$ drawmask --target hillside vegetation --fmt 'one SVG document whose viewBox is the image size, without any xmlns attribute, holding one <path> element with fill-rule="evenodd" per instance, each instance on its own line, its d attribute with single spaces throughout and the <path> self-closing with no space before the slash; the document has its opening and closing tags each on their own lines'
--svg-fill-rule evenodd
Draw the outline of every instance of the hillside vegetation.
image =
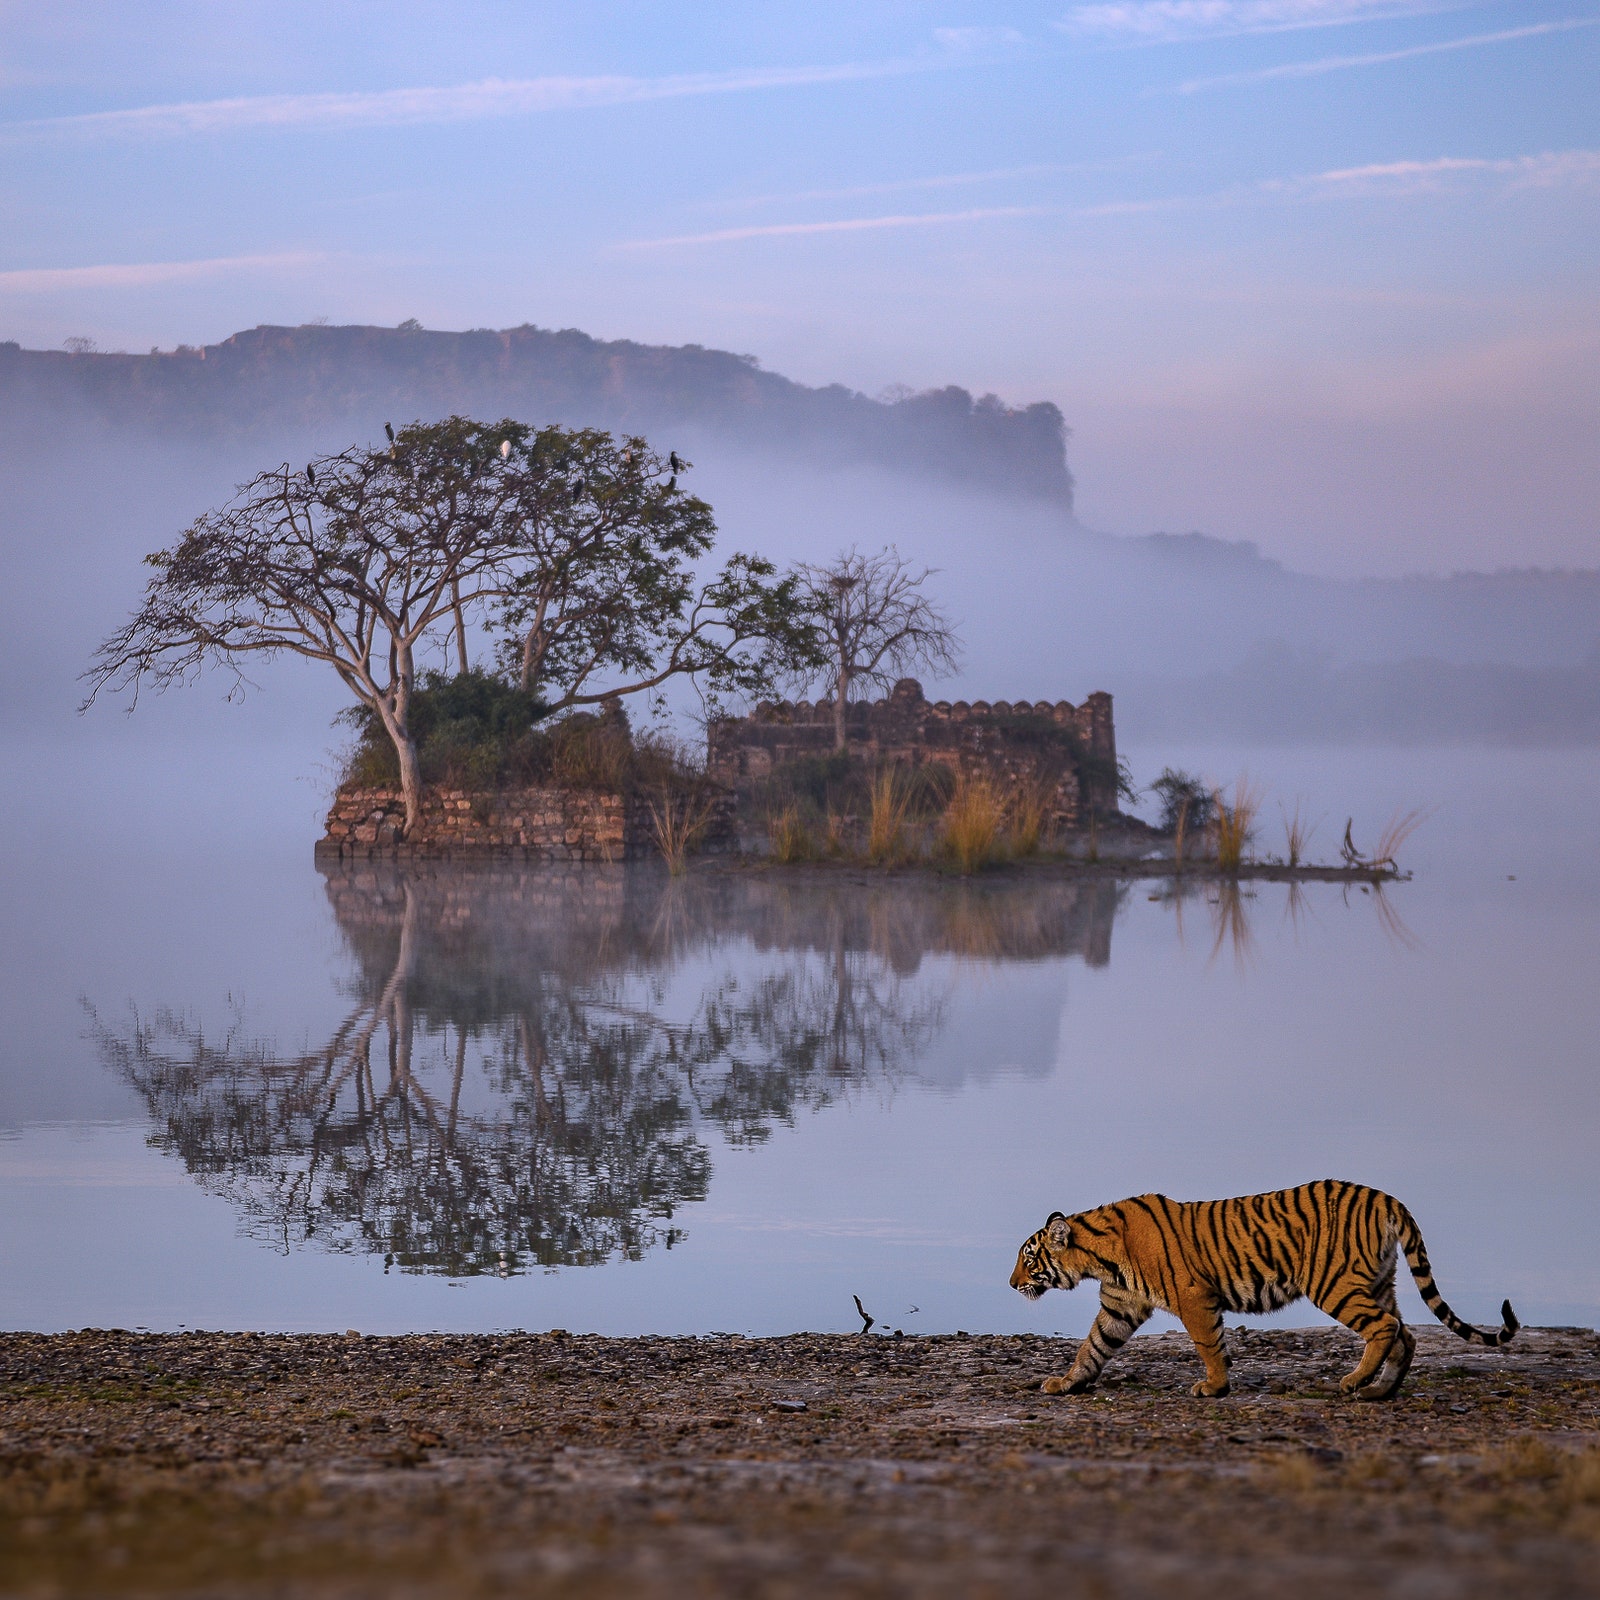
<svg viewBox="0 0 1600 1600">
<path fill-rule="evenodd" d="M 375 432 L 382 424 L 450 414 L 509 416 L 651 435 L 666 427 L 708 433 L 748 450 L 913 472 L 1072 509 L 1073 481 L 1066 464 L 1064 419 L 1048 401 L 1016 408 L 953 386 L 878 401 L 838 384 L 814 389 L 762 370 L 755 358 L 693 345 L 677 347 L 599 340 L 579 331 L 523 327 L 450 332 L 406 328 L 306 326 L 258 327 L 205 347 L 142 355 L 28 350 L 0 343 L 0 416 L 87 411 L 95 420 L 191 437 L 281 432 L 351 419 Z"/>
</svg>

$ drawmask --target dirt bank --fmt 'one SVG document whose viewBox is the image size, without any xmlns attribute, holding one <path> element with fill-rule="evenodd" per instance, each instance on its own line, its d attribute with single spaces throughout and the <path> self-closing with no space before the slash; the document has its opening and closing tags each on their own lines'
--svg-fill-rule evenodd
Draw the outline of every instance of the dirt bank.
<svg viewBox="0 0 1600 1600">
<path fill-rule="evenodd" d="M 1188 1398 L 1195 1358 L 1181 1334 L 1135 1340 L 1094 1397 L 1047 1399 L 1036 1387 L 1069 1357 L 1061 1341 L 1027 1337 L 610 1339 L 553 1334 L 382 1338 L 102 1332 L 0 1335 L 0 1593 L 13 1594 L 575 1595 L 1263 1595 L 1600 1595 L 1600 1334 L 1528 1329 L 1508 1351 L 1478 1351 L 1426 1328 L 1405 1397 L 1391 1406 L 1358 1405 L 1328 1393 L 1356 1348 L 1339 1330 L 1231 1334 L 1236 1392 L 1221 1402 Z"/>
</svg>

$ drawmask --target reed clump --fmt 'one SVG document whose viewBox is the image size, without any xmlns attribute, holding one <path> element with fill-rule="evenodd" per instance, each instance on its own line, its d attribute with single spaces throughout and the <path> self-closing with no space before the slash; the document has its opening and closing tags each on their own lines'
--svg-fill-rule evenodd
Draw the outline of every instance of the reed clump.
<svg viewBox="0 0 1600 1600">
<path fill-rule="evenodd" d="M 962 773 L 958 777 L 943 817 L 941 833 L 944 849 L 965 876 L 999 858 L 1006 819 L 1006 804 L 986 775 Z"/>
<path fill-rule="evenodd" d="M 1398 871 L 1397 858 L 1400 848 L 1432 814 L 1432 808 L 1414 808 L 1403 813 L 1398 812 L 1392 817 L 1380 834 L 1373 858 L 1376 864 L 1391 871 Z"/>
<path fill-rule="evenodd" d="M 1255 826 L 1262 802 L 1261 790 L 1242 773 L 1236 782 L 1231 800 L 1225 799 L 1219 790 L 1213 797 L 1217 868 L 1226 873 L 1237 873 L 1255 836 Z"/>
<path fill-rule="evenodd" d="M 1285 835 L 1286 863 L 1292 869 L 1298 868 L 1302 863 L 1317 825 L 1306 817 L 1303 810 L 1304 800 L 1297 795 L 1292 813 L 1280 805 Z"/>
<path fill-rule="evenodd" d="M 789 864 L 810 859 L 814 853 L 815 841 L 798 805 L 792 803 L 769 818 L 768 831 L 772 859 L 781 864 Z"/>
<path fill-rule="evenodd" d="M 888 865 L 905 858 L 909 853 L 907 827 L 913 796 L 912 786 L 897 764 L 882 767 L 875 776 L 870 790 L 867 853 L 873 864 Z"/>
<path fill-rule="evenodd" d="M 1007 830 L 1012 854 L 1018 857 L 1030 857 L 1037 853 L 1045 839 L 1052 795 L 1051 789 L 1043 782 L 1036 779 L 1019 781 L 1012 789 L 1007 806 Z"/>
<path fill-rule="evenodd" d="M 716 796 L 708 789 L 677 791 L 664 789 L 649 805 L 652 829 L 657 847 L 672 876 L 680 876 L 687 870 L 687 861 L 714 820 L 716 808 Z"/>
<path fill-rule="evenodd" d="M 849 840 L 849 818 L 844 814 L 829 809 L 824 819 L 822 843 L 823 852 L 828 856 L 835 858 L 844 856 L 847 852 Z"/>
</svg>

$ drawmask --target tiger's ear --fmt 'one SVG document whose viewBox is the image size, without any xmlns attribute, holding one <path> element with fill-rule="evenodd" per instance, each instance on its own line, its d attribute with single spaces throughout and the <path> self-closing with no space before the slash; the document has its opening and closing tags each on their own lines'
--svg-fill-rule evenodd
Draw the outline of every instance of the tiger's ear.
<svg viewBox="0 0 1600 1600">
<path fill-rule="evenodd" d="M 1047 1220 L 1046 1227 L 1047 1236 L 1051 1245 L 1064 1246 L 1070 1241 L 1070 1229 L 1066 1218 L 1061 1212 L 1053 1212 Z"/>
</svg>

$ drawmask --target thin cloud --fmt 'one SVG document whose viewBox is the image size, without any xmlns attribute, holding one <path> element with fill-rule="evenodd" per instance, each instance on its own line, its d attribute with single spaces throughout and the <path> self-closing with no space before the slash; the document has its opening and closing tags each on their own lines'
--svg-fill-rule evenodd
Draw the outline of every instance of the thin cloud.
<svg viewBox="0 0 1600 1600">
<path fill-rule="evenodd" d="M 955 57 L 947 53 L 909 60 L 639 78 L 627 76 L 555 76 L 518 80 L 489 79 L 457 86 L 262 96 L 154 105 L 0 125 L 0 139 L 19 140 L 66 137 L 129 140 L 202 136 L 247 130 L 336 130 L 468 122 L 670 99 L 835 84 L 901 75 L 949 64 Z"/>
<path fill-rule="evenodd" d="M 987 52 L 1010 49 L 1026 43 L 1024 35 L 1012 26 L 964 26 L 933 29 L 934 40 L 944 49 L 961 52 Z"/>
<path fill-rule="evenodd" d="M 863 198 L 910 191 L 934 190 L 1077 172 L 1114 170 L 1149 160 L 1149 155 L 1102 162 L 1068 163 L 1046 163 L 984 171 L 933 175 L 845 187 L 750 196 L 714 202 L 719 205 L 745 207 L 771 204 Z"/>
<path fill-rule="evenodd" d="M 750 226 L 697 234 L 628 241 L 617 247 L 626 250 L 645 250 L 676 246 L 695 246 L 731 243 L 760 238 L 792 237 L 943 225 L 989 220 L 1031 217 L 1049 214 L 1053 208 L 1038 206 L 1012 206 L 974 209 L 954 212 L 898 214 L 874 217 Z"/>
<path fill-rule="evenodd" d="M 1124 3 L 1079 4 L 1071 8 L 1057 26 L 1068 33 L 1149 42 L 1264 32 L 1291 31 L 1426 14 L 1457 7 L 1461 0 L 1321 0 L 1128 0 Z"/>
<path fill-rule="evenodd" d="M 1255 183 L 1198 195 L 1114 201 L 1074 210 L 1071 215 L 1080 218 L 1134 216 L 1166 212 L 1214 210 L 1273 201 L 1301 201 L 1318 198 L 1402 198 L 1448 192 L 1466 182 L 1500 179 L 1503 191 L 1600 186 L 1600 150 L 1580 149 L 1508 158 L 1445 157 L 1377 163 Z"/>
<path fill-rule="evenodd" d="M 1382 52 L 1324 58 L 1317 60 L 1282 64 L 1252 71 L 1187 80 L 1176 87 L 1175 93 L 1186 95 L 1213 89 L 1254 85 L 1276 80 L 1306 78 L 1349 69 L 1387 64 L 1435 54 L 1452 52 L 1600 25 L 1600 18 L 1591 17 L 1560 20 Z"/>
<path fill-rule="evenodd" d="M 1579 149 L 1510 158 L 1476 158 L 1442 157 L 1424 161 L 1410 160 L 1338 169 L 1276 185 L 1278 189 L 1355 193 L 1434 192 L 1460 177 L 1500 177 L 1510 179 L 1509 188 L 1551 188 L 1568 185 L 1586 186 L 1600 179 L 1600 150 Z"/>
<path fill-rule="evenodd" d="M 45 293 L 63 290 L 145 288 L 198 280 L 235 273 L 292 270 L 323 263 L 328 259 L 323 253 L 301 252 L 211 258 L 185 261 L 103 264 L 75 267 L 19 269 L 0 272 L 0 293 Z"/>
</svg>

